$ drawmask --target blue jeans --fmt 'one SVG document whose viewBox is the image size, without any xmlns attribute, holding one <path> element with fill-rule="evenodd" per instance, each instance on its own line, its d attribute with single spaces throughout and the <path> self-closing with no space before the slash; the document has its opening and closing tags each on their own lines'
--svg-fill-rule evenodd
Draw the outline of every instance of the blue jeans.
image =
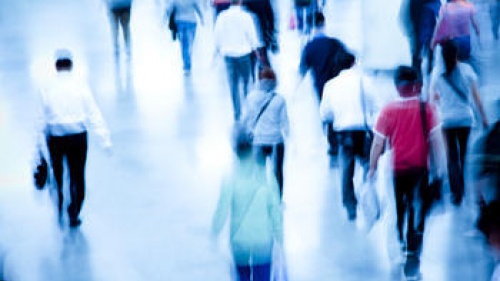
<svg viewBox="0 0 500 281">
<path fill-rule="evenodd" d="M 191 70 L 191 60 L 192 48 L 196 31 L 197 25 L 195 22 L 180 21 L 176 21 L 178 32 L 179 39 L 181 46 L 181 51 L 183 62 L 183 69 L 188 71 Z"/>
<path fill-rule="evenodd" d="M 241 103 L 240 86 L 240 82 L 244 83 L 243 84 L 243 98 L 245 98 L 248 92 L 248 86 L 252 71 L 251 55 L 249 54 L 239 57 L 230 57 L 226 56 L 225 59 L 229 83 L 233 106 L 234 112 L 234 116 L 235 120 L 239 120 L 241 112 Z"/>
<path fill-rule="evenodd" d="M 238 281 L 251 281 L 249 280 L 258 281 L 270 281 L 271 279 L 271 265 L 272 264 L 268 263 L 267 264 L 257 265 L 244 265 L 246 266 L 238 265 L 236 266 L 238 277 Z"/>
</svg>

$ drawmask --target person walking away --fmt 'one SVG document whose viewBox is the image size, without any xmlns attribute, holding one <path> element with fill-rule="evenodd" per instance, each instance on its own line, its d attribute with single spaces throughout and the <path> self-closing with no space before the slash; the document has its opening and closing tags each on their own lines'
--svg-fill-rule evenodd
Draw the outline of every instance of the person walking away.
<svg viewBox="0 0 500 281">
<path fill-rule="evenodd" d="M 275 178 L 266 174 L 265 161 L 263 157 L 254 158 L 252 154 L 252 145 L 243 138 L 237 136 L 234 147 L 237 159 L 233 170 L 222 182 L 219 200 L 212 224 L 213 240 L 219 235 L 226 221 L 230 216 L 230 240 L 231 250 L 239 281 L 271 281 L 272 252 L 274 244 L 283 245 L 283 233 L 282 216 L 278 192 L 278 186 Z"/>
<path fill-rule="evenodd" d="M 402 251 L 406 254 L 406 258 L 404 271 L 407 278 L 417 280 L 420 276 L 419 265 L 425 225 L 426 208 L 423 208 L 424 199 L 428 183 L 428 161 L 431 149 L 435 153 L 439 153 L 438 147 L 441 139 L 436 109 L 428 103 L 422 104 L 419 97 L 422 85 L 416 70 L 408 66 L 399 66 L 395 73 L 394 82 L 401 99 L 389 103 L 382 110 L 375 124 L 374 133 L 374 139 L 370 154 L 370 164 L 369 177 L 373 179 L 386 140 L 393 151 L 392 167 L 394 178 L 394 190 L 396 206 L 398 237 Z M 442 167 L 436 167 L 436 174 L 442 174 Z M 440 155 L 434 155 L 435 159 L 441 159 Z"/>
<path fill-rule="evenodd" d="M 200 8 L 199 0 L 174 0 L 168 9 L 167 14 L 174 13 L 174 19 L 177 30 L 178 37 L 181 45 L 181 52 L 183 64 L 183 70 L 185 75 L 189 75 L 191 72 L 193 43 L 195 38 L 197 26 L 197 16 L 201 24 L 203 24 L 203 15 Z"/>
<path fill-rule="evenodd" d="M 337 61 L 337 56 L 339 53 L 346 52 L 345 45 L 339 40 L 335 38 L 329 37 L 325 34 L 325 20 L 324 15 L 320 12 L 316 12 L 314 16 L 315 33 L 313 39 L 307 43 L 302 52 L 299 69 L 300 77 L 304 77 L 308 71 L 311 71 L 315 91 L 319 102 L 321 102 L 325 83 L 337 76 L 340 71 Z M 329 145 L 329 154 L 335 157 L 338 155 L 338 149 L 337 134 L 332 128 L 331 122 L 325 125 L 327 130 L 327 137 Z"/>
<path fill-rule="evenodd" d="M 252 52 L 254 52 L 262 45 L 258 38 L 255 24 L 251 14 L 242 8 L 242 0 L 231 0 L 231 5 L 229 9 L 222 12 L 216 19 L 214 31 L 216 52 L 222 54 L 225 61 L 229 84 L 233 107 L 234 119 L 239 121 L 241 113 L 241 99 L 247 96 L 250 78 L 252 70 L 251 59 Z M 242 83 L 243 89 L 242 94 L 240 91 L 240 82 Z"/>
<path fill-rule="evenodd" d="M 289 121 L 285 99 L 280 95 L 275 92 L 277 83 L 275 74 L 273 70 L 269 68 L 264 68 L 259 74 L 259 80 L 257 89 L 249 93 L 245 103 L 244 111 L 242 119 L 248 128 L 254 128 L 253 133 L 253 145 L 256 152 L 261 154 L 265 157 L 271 156 L 273 161 L 273 170 L 278 183 L 280 196 L 282 199 L 284 182 L 283 175 L 283 169 L 285 150 L 285 140 L 289 134 Z"/>
<path fill-rule="evenodd" d="M 93 98 L 89 86 L 78 78 L 74 76 L 72 70 L 73 66 L 72 55 L 68 50 L 57 50 L 55 66 L 58 76 L 46 87 L 41 90 L 41 122 L 43 129 L 40 141 L 46 141 L 58 196 L 57 208 L 60 222 L 62 222 L 63 216 L 63 173 L 64 169 L 63 160 L 66 159 L 69 176 L 69 188 L 71 201 L 67 209 L 70 227 L 78 227 L 81 223 L 80 214 L 85 194 L 85 169 L 87 153 L 87 131 L 89 126 L 101 139 L 103 146 L 108 152 L 111 148 L 110 135 L 100 112 Z"/>
<path fill-rule="evenodd" d="M 119 31 L 120 25 L 122 30 L 125 50 L 127 57 L 130 58 L 131 51 L 130 28 L 130 18 L 131 14 L 132 0 L 106 0 L 108 5 L 110 15 L 111 27 L 112 38 L 115 52 L 115 57 L 118 58 L 120 53 L 119 38 Z"/>
<path fill-rule="evenodd" d="M 480 32 L 476 17 L 476 10 L 473 4 L 465 0 L 451 0 L 441 8 L 437 25 L 431 43 L 431 48 L 434 49 L 437 44 L 441 44 L 448 40 L 454 40 L 458 48 L 458 59 L 461 61 L 471 62 L 471 39 L 470 24 L 474 29 L 479 39 Z"/>
<path fill-rule="evenodd" d="M 373 99 L 365 94 L 362 88 L 362 75 L 360 67 L 356 62 L 355 56 L 349 53 L 344 53 L 339 56 L 339 64 L 342 70 L 337 77 L 327 82 L 324 89 L 324 94 L 320 106 L 320 116 L 324 122 L 333 122 L 333 128 L 339 135 L 340 156 L 342 180 L 342 198 L 343 204 L 346 209 L 349 221 L 356 219 L 356 213 L 357 201 L 354 190 L 354 182 L 353 180 L 355 168 L 357 158 L 363 168 L 365 178 L 368 171 L 369 149 L 371 146 L 371 138 L 367 137 L 367 134 L 371 135 L 371 117 L 373 110 Z"/>
<path fill-rule="evenodd" d="M 422 57 L 427 56 L 427 68 L 426 73 L 428 74 L 432 71 L 433 57 L 433 53 L 430 49 L 431 41 L 437 22 L 437 20 L 441 4 L 441 0 L 408 0 L 402 2 L 402 18 L 406 33 L 409 39 L 412 56 L 412 65 L 420 74 L 421 72 Z"/>
<path fill-rule="evenodd" d="M 465 187 L 464 178 L 465 170 L 464 168 L 469 136 L 474 117 L 472 108 L 476 108 L 481 118 L 482 126 L 486 128 L 488 125 L 487 120 L 479 94 L 477 84 L 477 77 L 472 68 L 467 64 L 458 61 L 459 49 L 455 42 L 451 40 L 446 42 L 442 46 L 442 55 L 444 60 L 445 68 L 443 72 L 436 72 L 431 81 L 431 87 L 432 99 L 437 105 L 442 121 L 443 133 L 446 141 L 449 183 L 452 196 L 451 201 L 454 205 L 459 206 L 464 196 Z"/>
</svg>

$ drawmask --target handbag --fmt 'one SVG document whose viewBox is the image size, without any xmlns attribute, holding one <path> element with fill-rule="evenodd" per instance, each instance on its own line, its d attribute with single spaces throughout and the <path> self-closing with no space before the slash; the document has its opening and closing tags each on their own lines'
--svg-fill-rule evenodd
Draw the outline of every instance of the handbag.
<svg viewBox="0 0 500 281">
<path fill-rule="evenodd" d="M 177 38 L 178 29 L 175 21 L 176 9 L 175 5 L 172 10 L 168 16 L 168 27 L 171 32 L 172 37 L 172 41 L 173 39 L 175 41 Z"/>
<path fill-rule="evenodd" d="M 374 181 L 370 180 L 364 183 L 361 188 L 359 203 L 360 201 L 360 212 L 362 216 L 364 222 L 364 226 L 366 230 L 371 230 L 373 226 L 378 220 L 380 218 L 381 212 L 380 202 L 376 193 Z"/>
<path fill-rule="evenodd" d="M 43 190 L 46 185 L 48 178 L 48 163 L 43 154 L 40 150 L 38 153 L 38 157 L 36 165 L 33 174 L 34 184 L 36 189 L 39 190 Z"/>
</svg>

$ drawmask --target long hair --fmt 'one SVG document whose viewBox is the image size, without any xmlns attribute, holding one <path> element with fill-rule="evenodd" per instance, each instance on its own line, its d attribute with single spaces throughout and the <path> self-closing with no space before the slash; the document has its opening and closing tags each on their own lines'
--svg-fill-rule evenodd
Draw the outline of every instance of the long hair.
<svg viewBox="0 0 500 281">
<path fill-rule="evenodd" d="M 450 75 L 456 67 L 457 65 L 458 59 L 458 48 L 454 41 L 450 40 L 449 40 L 442 44 L 442 54 L 445 66 L 445 71 L 446 75 Z"/>
</svg>

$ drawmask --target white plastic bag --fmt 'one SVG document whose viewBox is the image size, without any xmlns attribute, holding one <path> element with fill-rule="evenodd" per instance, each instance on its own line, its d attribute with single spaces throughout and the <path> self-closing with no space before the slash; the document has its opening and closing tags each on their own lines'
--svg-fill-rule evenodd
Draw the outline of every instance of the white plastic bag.
<svg viewBox="0 0 500 281">
<path fill-rule="evenodd" d="M 380 203 L 375 188 L 375 182 L 372 180 L 368 180 L 363 183 L 360 191 L 359 206 L 361 216 L 363 223 L 365 229 L 370 230 L 380 217 L 381 212 Z"/>
</svg>

